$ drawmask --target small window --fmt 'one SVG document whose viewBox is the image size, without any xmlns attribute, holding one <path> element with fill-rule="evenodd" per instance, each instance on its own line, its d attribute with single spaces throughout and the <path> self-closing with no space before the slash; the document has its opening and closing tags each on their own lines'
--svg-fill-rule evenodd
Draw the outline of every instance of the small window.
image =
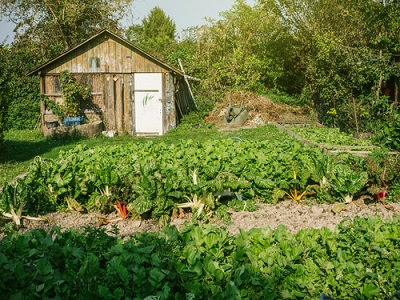
<svg viewBox="0 0 400 300">
<path fill-rule="evenodd" d="M 55 76 L 54 79 L 54 94 L 61 94 L 61 93 L 60 77 L 59 76 Z"/>
<path fill-rule="evenodd" d="M 100 71 L 100 58 L 98 57 L 90 57 L 89 62 L 89 71 L 91 72 L 95 72 Z"/>
</svg>

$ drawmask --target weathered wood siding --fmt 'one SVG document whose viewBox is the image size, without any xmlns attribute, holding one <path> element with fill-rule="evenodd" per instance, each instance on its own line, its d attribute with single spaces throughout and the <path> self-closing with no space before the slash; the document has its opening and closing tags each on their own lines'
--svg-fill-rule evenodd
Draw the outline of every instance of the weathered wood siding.
<svg viewBox="0 0 400 300">
<path fill-rule="evenodd" d="M 122 42 L 111 35 L 101 35 L 55 61 L 44 68 L 43 72 L 48 74 L 55 73 L 59 73 L 66 70 L 72 73 L 122 73 L 149 72 L 167 72 L 167 70 L 155 62 L 149 57 L 145 57 L 127 44 Z"/>
<path fill-rule="evenodd" d="M 81 82 L 90 88 L 92 93 L 92 100 L 81 105 L 82 111 L 90 121 L 102 119 L 106 130 L 113 130 L 119 133 L 127 132 L 135 135 L 135 100 L 134 73 L 163 73 L 163 85 L 162 98 L 163 108 L 162 112 L 163 118 L 163 133 L 177 126 L 176 95 L 176 73 L 171 72 L 165 65 L 123 40 L 107 32 L 91 39 L 72 50 L 45 65 L 40 69 L 41 83 L 41 91 L 51 100 L 62 103 L 62 97 L 60 83 L 60 72 L 69 71 L 77 81 Z M 53 114 L 42 107 L 42 125 L 44 126 L 46 121 L 57 119 Z"/>
<path fill-rule="evenodd" d="M 93 121 L 102 119 L 106 130 L 112 130 L 121 133 L 126 132 L 135 134 L 134 89 L 134 74 L 111 74 L 85 73 L 83 74 L 73 74 L 75 79 L 89 87 L 92 93 L 92 100 L 81 104 L 82 111 L 89 120 Z M 176 120 L 175 91 L 174 78 L 170 73 L 163 73 L 163 133 L 177 127 Z M 43 92 L 48 98 L 61 104 L 62 102 L 62 95 L 59 86 L 59 74 L 51 73 L 53 74 L 44 76 L 44 83 Z M 46 111 L 43 121 L 44 122 L 56 119 L 50 111 Z"/>
<path fill-rule="evenodd" d="M 176 123 L 176 115 L 175 94 L 175 90 L 174 77 L 170 75 L 172 74 L 166 73 L 165 76 L 165 94 L 163 98 L 165 99 L 165 108 L 163 114 L 165 116 L 164 125 L 164 132 L 166 132 L 172 129 L 176 128 L 177 124 Z"/>
</svg>

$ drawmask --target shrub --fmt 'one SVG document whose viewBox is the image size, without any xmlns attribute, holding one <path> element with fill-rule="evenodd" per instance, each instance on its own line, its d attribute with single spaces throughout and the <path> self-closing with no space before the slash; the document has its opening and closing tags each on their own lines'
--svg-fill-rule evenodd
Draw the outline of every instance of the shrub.
<svg viewBox="0 0 400 300">
<path fill-rule="evenodd" d="M 394 110 L 392 116 L 388 121 L 383 124 L 383 129 L 382 133 L 376 136 L 376 142 L 378 142 L 381 146 L 385 146 L 391 149 L 398 151 L 400 150 L 400 114 L 398 111 Z"/>
</svg>

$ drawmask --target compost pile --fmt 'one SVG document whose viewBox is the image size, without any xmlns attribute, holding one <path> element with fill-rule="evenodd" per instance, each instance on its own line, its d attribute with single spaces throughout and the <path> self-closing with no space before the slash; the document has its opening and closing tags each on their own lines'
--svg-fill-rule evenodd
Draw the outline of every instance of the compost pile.
<svg viewBox="0 0 400 300">
<path fill-rule="evenodd" d="M 224 120 L 225 113 L 230 106 L 243 107 L 248 108 L 248 117 L 246 122 L 241 126 L 250 127 L 267 124 L 270 122 L 310 122 L 310 110 L 306 107 L 296 107 L 285 104 L 277 104 L 267 97 L 262 96 L 249 92 L 237 92 L 235 93 L 228 93 L 223 101 L 216 103 L 214 108 L 205 119 L 205 123 L 213 124 L 219 127 L 225 127 L 230 126 Z"/>
</svg>

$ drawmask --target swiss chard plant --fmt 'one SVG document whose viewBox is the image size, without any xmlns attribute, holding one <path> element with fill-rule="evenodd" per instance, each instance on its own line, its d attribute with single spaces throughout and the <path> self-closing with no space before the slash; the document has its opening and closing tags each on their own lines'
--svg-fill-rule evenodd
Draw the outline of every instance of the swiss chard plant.
<svg viewBox="0 0 400 300">
<path fill-rule="evenodd" d="M 26 205 L 29 201 L 31 196 L 31 191 L 29 185 L 28 186 L 22 178 L 18 178 L 15 183 L 11 184 L 6 184 L 3 189 L 2 193 L 0 195 L 0 218 L 8 219 L 15 223 L 17 226 L 21 226 L 21 221 L 24 217 L 26 219 L 37 220 L 45 220 L 42 218 L 37 218 L 23 215 L 24 209 Z"/>
<path fill-rule="evenodd" d="M 32 201 L 27 204 L 26 209 L 31 213 L 69 209 L 108 212 L 113 211 L 117 200 L 126 205 L 131 218 L 150 217 L 161 220 L 160 224 L 166 224 L 173 212 L 183 205 L 200 208 L 201 213 L 236 206 L 245 209 L 252 206 L 249 202 L 259 199 L 264 202 L 275 203 L 287 195 L 293 199 L 298 200 L 315 196 L 319 202 L 342 198 L 350 199 L 364 189 L 366 176 L 365 171 L 365 163 L 357 159 L 340 155 L 329 157 L 318 148 L 306 147 L 291 139 L 278 139 L 273 140 L 243 141 L 235 143 L 232 139 L 208 140 L 196 142 L 192 140 L 181 141 L 179 144 L 148 141 L 117 144 L 91 148 L 83 145 L 60 153 L 58 158 L 51 160 L 36 158 L 29 168 L 25 181 L 30 188 Z"/>
<path fill-rule="evenodd" d="M 368 176 L 367 172 L 357 172 L 352 170 L 349 165 L 341 164 L 336 164 L 333 169 L 334 175 L 331 181 L 334 192 L 339 196 L 341 196 L 342 200 L 346 203 L 352 202 L 354 195 L 362 191 L 368 182 Z"/>
<path fill-rule="evenodd" d="M 378 200 L 384 202 L 388 189 L 394 183 L 399 182 L 400 178 L 400 154 L 390 153 L 385 149 L 379 149 L 372 152 L 366 159 L 366 170 L 369 176 L 369 180 L 371 185 L 368 190 L 377 197 Z"/>
</svg>

